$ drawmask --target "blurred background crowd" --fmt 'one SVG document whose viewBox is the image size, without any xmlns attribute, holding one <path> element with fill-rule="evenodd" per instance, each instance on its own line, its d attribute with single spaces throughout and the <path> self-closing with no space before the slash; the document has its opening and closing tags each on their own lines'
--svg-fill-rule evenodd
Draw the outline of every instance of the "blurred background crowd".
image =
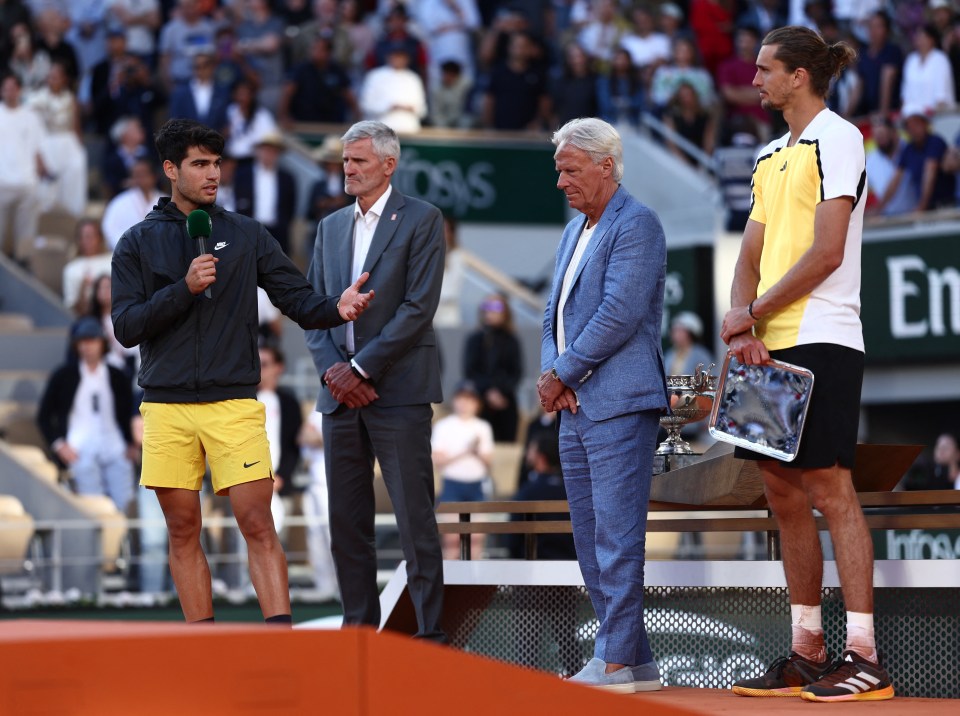
<svg viewBox="0 0 960 716">
<path fill-rule="evenodd" d="M 193 117 L 228 135 L 227 155 L 241 166 L 259 157 L 260 142 L 282 150 L 281 130 L 293 130 L 298 123 L 340 123 L 379 118 L 405 134 L 435 128 L 550 131 L 576 116 L 600 116 L 614 123 L 637 123 L 644 112 L 653 115 L 706 155 L 723 145 L 764 142 L 782 129 L 781 119 L 762 110 L 751 86 L 758 43 L 771 28 L 788 23 L 813 27 L 829 41 L 846 40 L 859 50 L 859 61 L 839 78 L 830 97 L 831 108 L 861 125 L 876 150 L 871 207 L 886 214 L 956 204 L 955 173 L 960 167 L 955 137 L 938 137 L 929 126 L 933 114 L 954 108 L 960 77 L 960 33 L 954 0 L 681 0 L 677 2 L 598 0 L 59 0 L 0 0 L 0 71 L 4 78 L 0 131 L 24 141 L 6 142 L 0 167 L 0 206 L 18 214 L 20 234 L 3 237 L 6 251 L 26 234 L 23 203 L 82 216 L 90 199 L 107 202 L 132 186 L 148 187 L 151 177 L 134 175 L 137 159 L 153 160 L 152 130 L 167 117 Z M 19 196 L 32 185 L 32 202 Z M 239 195 L 236 208 L 250 210 Z"/>
</svg>

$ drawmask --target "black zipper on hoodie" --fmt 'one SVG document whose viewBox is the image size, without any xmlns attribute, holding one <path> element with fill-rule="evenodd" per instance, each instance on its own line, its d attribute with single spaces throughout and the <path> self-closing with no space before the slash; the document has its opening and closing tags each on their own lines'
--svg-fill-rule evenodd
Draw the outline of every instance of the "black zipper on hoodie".
<svg viewBox="0 0 960 716">
<path fill-rule="evenodd" d="M 201 369 L 200 362 L 201 356 L 200 352 L 201 336 L 200 306 L 202 305 L 202 300 L 203 292 L 194 298 L 194 310 L 196 318 L 195 362 L 195 386 L 197 403 L 199 403 L 201 398 L 200 391 L 200 373 Z"/>
<path fill-rule="evenodd" d="M 200 348 L 201 330 L 200 315 L 200 305 L 201 301 L 195 299 L 196 329 L 195 354 L 195 386 L 197 402 L 200 403 Z"/>
</svg>

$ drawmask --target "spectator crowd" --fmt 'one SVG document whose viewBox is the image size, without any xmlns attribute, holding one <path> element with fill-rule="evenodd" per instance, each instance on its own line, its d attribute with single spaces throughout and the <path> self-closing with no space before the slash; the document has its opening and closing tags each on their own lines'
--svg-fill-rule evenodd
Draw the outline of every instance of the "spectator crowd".
<svg viewBox="0 0 960 716">
<path fill-rule="evenodd" d="M 669 148 L 685 161 L 700 162 L 723 147 L 757 147 L 782 130 L 782 120 L 761 109 L 752 82 L 758 44 L 770 29 L 788 23 L 814 27 L 829 41 L 846 40 L 858 48 L 859 61 L 836 80 L 829 106 L 862 126 L 873 156 L 869 210 L 886 215 L 955 205 L 960 154 L 954 137 L 938 137 L 930 119 L 955 105 L 960 79 L 960 18 L 953 0 L 679 0 L 1 0 L 0 9 L 1 132 L 6 139 L 0 152 L 0 243 L 6 253 L 27 265 L 39 214 L 55 210 L 80 219 L 91 197 L 107 202 L 124 193 L 122 217 L 134 215 L 157 191 L 149 185 L 152 130 L 167 117 L 194 118 L 226 134 L 228 164 L 222 202 L 269 225 L 286 250 L 291 186 L 273 156 L 283 149 L 282 131 L 304 122 L 335 123 L 377 118 L 408 134 L 423 128 L 551 131 L 576 116 L 599 116 L 614 123 L 638 124 L 643 112 L 658 118 L 671 130 Z M 117 241 L 116 211 L 106 241 Z M 240 191 L 232 193 L 234 168 Z"/>
</svg>

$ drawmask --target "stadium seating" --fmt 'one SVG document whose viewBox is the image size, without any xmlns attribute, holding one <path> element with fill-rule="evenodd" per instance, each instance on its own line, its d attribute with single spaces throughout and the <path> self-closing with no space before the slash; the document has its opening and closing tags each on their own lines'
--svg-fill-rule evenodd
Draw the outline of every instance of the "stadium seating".
<svg viewBox="0 0 960 716">
<path fill-rule="evenodd" d="M 0 494 L 0 574 L 13 574 L 22 571 L 24 559 L 34 532 L 34 520 L 24 509 L 22 504 L 16 497 Z"/>
</svg>

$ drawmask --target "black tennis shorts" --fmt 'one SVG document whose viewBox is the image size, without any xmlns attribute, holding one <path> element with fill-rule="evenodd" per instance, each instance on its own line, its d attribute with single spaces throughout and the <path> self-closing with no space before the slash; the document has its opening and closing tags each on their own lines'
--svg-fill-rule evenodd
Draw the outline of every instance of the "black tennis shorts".
<svg viewBox="0 0 960 716">
<path fill-rule="evenodd" d="M 812 370 L 814 377 L 814 385 L 797 456 L 790 462 L 778 461 L 783 467 L 801 469 L 815 469 L 831 467 L 837 464 L 851 470 L 854 466 L 859 421 L 861 392 L 864 369 L 864 353 L 836 344 L 818 343 L 802 345 L 769 352 L 772 358 Z M 751 460 L 770 460 L 770 457 L 736 446 L 734 453 L 735 458 Z"/>
</svg>

